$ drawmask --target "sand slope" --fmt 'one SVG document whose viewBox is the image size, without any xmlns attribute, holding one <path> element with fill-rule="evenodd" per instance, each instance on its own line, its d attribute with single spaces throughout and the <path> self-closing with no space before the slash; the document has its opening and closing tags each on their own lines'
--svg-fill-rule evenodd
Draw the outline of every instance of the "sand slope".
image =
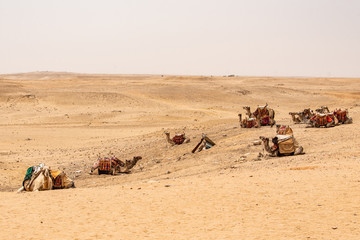
<svg viewBox="0 0 360 240">
<path fill-rule="evenodd" d="M 1 239 L 47 239 L 55 234 L 59 239 L 359 239 L 360 210 L 358 204 L 360 200 L 360 132 L 360 79 L 333 79 L 242 77 L 158 76 L 148 75 L 96 75 L 42 72 L 24 74 L 0 75 L 0 209 L 3 213 L 0 217 Z M 355 124 L 338 126 L 334 128 L 309 129 L 302 125 L 292 125 L 295 136 L 305 150 L 306 155 L 256 160 L 258 153 L 263 151 L 262 147 L 250 145 L 261 135 L 271 137 L 276 131 L 268 127 L 257 129 L 240 129 L 237 114 L 243 112 L 242 106 L 249 105 L 253 108 L 266 103 L 275 109 L 277 124 L 291 124 L 288 112 L 327 105 L 330 109 L 347 107 Z M 14 192 L 20 186 L 27 168 L 41 162 L 64 171 L 75 180 L 77 189 L 18 194 Z M 125 160 L 140 154 L 143 158 L 130 174 L 114 176 L 88 175 L 89 170 L 98 153 L 105 155 L 110 151 Z M 165 141 L 164 130 L 170 131 L 171 135 L 185 130 L 192 141 L 188 144 L 171 147 Z M 194 155 L 190 153 L 201 137 L 204 132 L 218 145 Z"/>
</svg>

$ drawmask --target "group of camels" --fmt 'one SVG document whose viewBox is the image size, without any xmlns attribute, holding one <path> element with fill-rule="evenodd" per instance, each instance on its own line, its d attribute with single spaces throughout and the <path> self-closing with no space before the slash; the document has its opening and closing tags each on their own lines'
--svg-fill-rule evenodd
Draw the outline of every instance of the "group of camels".
<svg viewBox="0 0 360 240">
<path fill-rule="evenodd" d="M 60 171 L 51 171 L 50 168 L 42 164 L 29 168 L 24 180 L 23 185 L 18 191 L 36 191 L 75 187 L 74 182 L 64 173 Z M 309 108 L 299 112 L 289 112 L 294 123 L 306 123 L 313 127 L 318 127 L 323 126 L 327 127 L 334 126 L 341 123 L 343 124 L 352 123 L 352 119 L 348 114 L 347 110 L 336 109 L 331 113 L 326 105 L 313 111 Z M 287 155 L 295 155 L 304 154 L 303 147 L 299 145 L 293 135 L 292 129 L 288 126 L 281 125 L 276 125 L 276 136 L 271 140 L 273 144 L 270 148 L 270 139 L 260 135 L 265 151 L 272 157 L 277 157 Z M 266 104 L 265 106 L 258 106 L 255 112 L 251 112 L 249 105 L 242 108 L 246 110 L 246 117 L 242 120 L 242 114 L 238 114 L 241 128 L 258 128 L 262 126 L 271 126 L 275 125 L 275 111 Z M 138 156 L 124 162 L 114 156 L 102 158 L 100 156 L 91 169 L 90 175 L 97 169 L 99 175 L 104 174 L 129 173 L 130 171 L 142 157 Z M 165 131 L 166 141 L 172 146 L 190 142 L 190 139 L 186 137 L 184 132 L 171 138 L 169 132 Z M 216 144 L 203 134 L 201 141 L 192 152 L 198 151 L 209 148 Z M 204 145 L 199 148 L 202 143 Z"/>
<path fill-rule="evenodd" d="M 243 128 L 251 128 L 253 127 L 258 128 L 258 127 L 270 125 L 271 127 L 276 124 L 275 123 L 275 111 L 266 104 L 265 106 L 258 106 L 256 110 L 252 113 L 249 106 L 242 107 L 246 110 L 246 115 L 248 116 L 243 119 L 242 118 L 242 114 L 238 114 L 240 122 L 240 126 Z"/>
<path fill-rule="evenodd" d="M 44 164 L 39 164 L 39 165 L 30 167 L 28 169 L 23 182 L 23 186 L 17 192 L 28 191 L 38 191 L 58 189 L 73 188 L 75 187 L 74 181 L 69 178 L 64 172 L 60 171 L 52 171 L 49 167 Z M 100 158 L 94 163 L 90 173 L 91 174 L 97 169 L 99 174 L 110 174 L 114 175 L 118 173 L 130 173 L 130 171 L 142 157 L 140 156 L 136 156 L 131 160 L 127 160 L 124 162 L 113 156 L 114 157 L 108 158 Z M 102 168 L 105 167 L 106 169 Z"/>
<path fill-rule="evenodd" d="M 39 164 L 39 165 L 28 168 L 27 172 L 24 179 L 22 186 L 17 192 L 28 191 L 38 191 L 58 189 L 71 188 L 75 187 L 74 181 L 69 178 L 64 172 L 60 171 L 53 171 L 47 166 L 43 164 Z"/>
<path fill-rule="evenodd" d="M 308 127 L 331 127 L 336 126 L 340 124 L 348 124 L 352 123 L 352 119 L 349 115 L 348 110 L 336 109 L 331 112 L 327 106 L 323 106 L 314 111 L 309 108 L 303 110 L 299 112 L 289 112 L 292 118 L 292 121 L 297 124 L 303 123 L 308 125 Z"/>
</svg>

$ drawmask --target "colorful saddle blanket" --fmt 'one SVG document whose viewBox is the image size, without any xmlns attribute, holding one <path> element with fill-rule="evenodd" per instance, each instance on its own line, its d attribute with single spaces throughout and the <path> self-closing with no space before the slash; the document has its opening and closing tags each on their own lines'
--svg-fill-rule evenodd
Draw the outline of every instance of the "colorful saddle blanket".
<svg viewBox="0 0 360 240">
<path fill-rule="evenodd" d="M 184 136 L 184 134 L 179 134 L 175 135 L 172 139 L 172 140 L 175 144 L 179 145 L 183 143 L 185 139 Z"/>
<path fill-rule="evenodd" d="M 334 113 L 335 117 L 339 120 L 338 121 L 342 123 L 346 121 L 347 119 L 347 111 L 345 110 L 340 110 L 342 109 L 335 111 Z"/>
<path fill-rule="evenodd" d="M 104 171 L 110 171 L 111 169 L 111 163 L 112 163 L 111 159 L 106 158 L 104 159 L 100 159 L 99 162 L 99 170 Z"/>
<path fill-rule="evenodd" d="M 283 125 L 277 130 L 277 134 L 280 135 L 293 135 L 293 131 L 292 130 L 289 126 Z"/>
<path fill-rule="evenodd" d="M 261 118 L 261 125 L 268 125 L 270 123 L 270 119 L 269 116 L 264 116 L 266 117 Z"/>
<path fill-rule="evenodd" d="M 246 128 L 250 128 L 255 127 L 257 123 L 255 118 L 248 118 L 250 119 L 245 119 L 243 120 L 243 124 L 245 127 Z"/>
<path fill-rule="evenodd" d="M 268 116 L 269 114 L 269 112 L 266 106 L 262 106 L 264 107 L 258 107 L 254 113 L 253 113 L 255 116 L 259 115 L 261 117 Z"/>
</svg>

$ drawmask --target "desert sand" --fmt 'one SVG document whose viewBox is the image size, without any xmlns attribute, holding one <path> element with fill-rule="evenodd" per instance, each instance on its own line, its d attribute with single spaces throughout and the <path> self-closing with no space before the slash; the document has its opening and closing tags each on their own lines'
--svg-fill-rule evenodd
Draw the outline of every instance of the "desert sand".
<svg viewBox="0 0 360 240">
<path fill-rule="evenodd" d="M 321 78 L 237 77 L 137 75 L 97 75 L 43 72 L 21 74 L 0 75 L 0 212 L 0 239 L 235 239 L 359 239 L 360 233 L 360 79 Z M 245 113 L 242 107 L 248 105 L 253 109 L 266 103 L 275 110 L 277 123 L 290 125 L 298 142 L 304 147 L 306 155 L 257 159 L 259 152 L 263 152 L 263 147 L 251 144 L 261 136 L 273 137 L 276 128 L 244 129 L 239 127 L 238 113 Z M 53 169 L 63 170 L 75 181 L 76 189 L 17 193 L 28 167 L 44 162 Z M 339 107 L 348 109 L 355 123 L 331 128 L 307 128 L 301 124 L 292 124 L 288 112 L 302 110 L 309 107 L 314 109 L 326 104 L 332 110 Z M 88 175 L 98 153 L 105 157 L 110 151 L 123 160 L 139 155 L 144 157 L 133 169 L 131 174 L 111 175 Z M 171 147 L 165 140 L 164 131 L 169 131 L 171 135 L 185 131 L 191 143 Z M 203 132 L 217 144 L 210 149 L 192 154 L 192 150 L 201 138 Z"/>
</svg>

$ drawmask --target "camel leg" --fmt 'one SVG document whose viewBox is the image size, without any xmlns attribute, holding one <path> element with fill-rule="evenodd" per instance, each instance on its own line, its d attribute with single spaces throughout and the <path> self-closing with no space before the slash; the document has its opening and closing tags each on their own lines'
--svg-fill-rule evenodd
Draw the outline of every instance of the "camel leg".
<svg viewBox="0 0 360 240">
<path fill-rule="evenodd" d="M 297 155 L 304 154 L 303 149 L 303 148 L 304 147 L 300 146 L 297 148 L 296 149 L 294 153 L 294 155 Z"/>
<path fill-rule="evenodd" d="M 351 117 L 347 118 L 347 120 L 343 123 L 346 124 L 351 124 L 353 122 Z"/>
</svg>

